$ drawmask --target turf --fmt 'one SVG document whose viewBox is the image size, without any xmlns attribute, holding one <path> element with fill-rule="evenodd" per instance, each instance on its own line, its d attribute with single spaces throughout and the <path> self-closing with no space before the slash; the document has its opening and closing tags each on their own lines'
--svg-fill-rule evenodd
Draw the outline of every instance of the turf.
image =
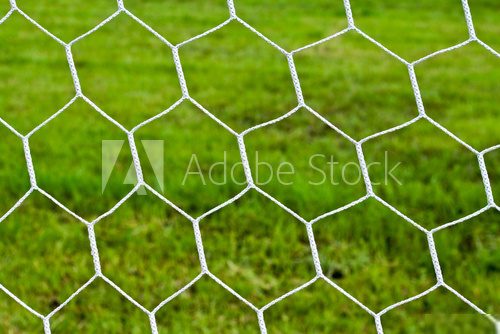
<svg viewBox="0 0 500 334">
<path fill-rule="evenodd" d="M 434 286 L 436 280 L 425 234 L 372 198 L 353 207 L 315 222 L 312 227 L 324 274 L 375 312 Z M 478 162 L 473 153 L 426 120 L 420 120 L 405 128 L 367 141 L 362 145 L 375 193 L 426 229 L 434 228 L 477 211 L 488 203 Z M 254 189 L 230 205 L 201 219 L 199 227 L 209 270 L 258 308 L 315 277 L 306 226 Z M 406 67 L 357 33 L 352 32 L 293 54 L 306 104 L 356 141 L 415 118 L 419 114 Z M 308 220 L 364 197 L 366 190 L 354 145 L 305 108 L 299 108 L 290 118 L 244 135 L 252 178 L 262 189 Z M 236 21 L 219 30 L 178 48 L 189 95 L 237 132 L 288 113 L 299 104 L 285 56 Z M 76 214 L 90 220 L 109 210 L 133 188 L 135 181 L 127 135 L 81 97 L 29 138 L 37 184 Z M 235 137 L 191 102 L 185 100 L 165 115 L 138 128 L 134 138 L 145 180 L 153 189 L 195 218 L 243 191 L 246 182 Z M 98 222 L 95 229 L 103 274 L 149 310 L 196 277 L 201 271 L 192 223 L 148 190 L 142 188 L 112 214 Z M 71 46 L 83 94 L 129 130 L 173 105 L 182 95 L 171 50 L 132 18 L 120 14 L 100 29 Z M 86 226 L 36 191 L 0 224 L 0 282 L 36 311 L 46 314 L 61 304 L 94 274 Z M 499 59 L 475 42 L 464 47 L 429 59 L 415 66 L 426 113 L 478 151 L 499 144 Z M 63 48 L 16 12 L 0 26 L 0 117 L 24 135 L 68 103 L 76 93 Z M 354 24 L 408 61 L 467 40 L 468 33 L 460 1 L 351 0 Z M 489 209 L 473 219 L 435 233 L 435 241 L 445 281 L 486 312 L 499 317 L 500 248 L 500 213 Z M 373 317 L 321 279 L 264 311 L 268 333 L 376 333 Z M 256 333 L 260 330 L 255 312 L 206 275 L 156 312 L 159 333 Z M 289 52 L 339 31 L 348 26 L 342 1 L 235 0 L 238 15 Z M 50 320 L 53 333 L 146 333 L 150 327 L 148 317 L 99 277 Z M 494 333 L 493 324 L 450 292 L 441 287 L 422 298 L 389 311 L 380 318 L 386 333 Z M 125 0 L 125 6 L 175 45 L 223 22 L 230 16 L 225 1 L 189 1 Z M 116 11 L 115 1 L 17 0 L 19 7 L 62 40 L 68 43 Z M 30 188 L 21 139 L 0 125 L 0 217 Z M 3 292 L 0 296 L 0 333 L 42 333 L 44 324 Z M 494 0 L 470 1 L 477 35 L 497 51 L 500 47 L 500 4 Z M 484 155 L 494 197 L 500 198 L 499 149 Z M 102 191 L 103 142 L 115 140 L 116 162 Z M 0 16 L 8 12 L 8 0 L 0 2 Z M 153 141 L 162 141 L 160 146 L 148 146 Z"/>
</svg>

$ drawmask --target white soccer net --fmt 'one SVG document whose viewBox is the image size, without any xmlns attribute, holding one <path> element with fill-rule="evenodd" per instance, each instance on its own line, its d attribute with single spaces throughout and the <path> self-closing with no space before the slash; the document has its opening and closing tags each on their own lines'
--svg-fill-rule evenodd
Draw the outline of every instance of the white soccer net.
<svg viewBox="0 0 500 334">
<path fill-rule="evenodd" d="M 141 310 L 149 317 L 152 333 L 158 333 L 155 315 L 161 308 L 189 288 L 204 276 L 208 276 L 241 301 L 256 313 L 261 333 L 267 332 L 264 316 L 266 310 L 275 304 L 319 280 L 323 280 L 343 294 L 373 317 L 377 333 L 384 333 L 381 316 L 393 309 L 422 297 L 439 288 L 445 288 L 461 299 L 477 312 L 487 317 L 495 324 L 499 334 L 499 321 L 484 311 L 447 284 L 443 278 L 437 252 L 435 247 L 433 233 L 470 219 L 489 209 L 500 210 L 494 201 L 489 179 L 483 155 L 500 147 L 500 144 L 479 152 L 426 114 L 414 69 L 415 65 L 434 56 L 459 48 L 474 41 L 499 58 L 499 53 L 482 41 L 476 36 L 471 14 L 467 0 L 462 1 L 469 38 L 461 43 L 435 52 L 412 62 L 407 61 L 356 27 L 349 0 L 343 0 L 348 26 L 339 32 L 313 43 L 292 51 L 287 51 L 237 16 L 233 0 L 227 0 L 229 15 L 227 20 L 213 28 L 178 44 L 174 45 L 127 9 L 121 0 L 117 0 L 117 10 L 92 29 L 68 43 L 63 41 L 42 26 L 18 7 L 15 0 L 10 0 L 11 9 L 0 21 L 0 25 L 6 21 L 13 13 L 17 12 L 61 45 L 65 50 L 76 93 L 75 97 L 61 109 L 26 135 L 22 135 L 12 126 L 0 117 L 0 122 L 22 140 L 31 184 L 30 190 L 9 210 L 0 219 L 1 223 L 33 193 L 38 191 L 88 227 L 90 245 L 95 267 L 95 275 L 77 290 L 66 300 L 47 314 L 40 314 L 0 283 L 1 289 L 23 307 L 43 321 L 45 333 L 51 333 L 50 319 L 97 278 L 101 278 Z M 436 277 L 435 285 L 419 294 L 391 305 L 378 312 L 373 311 L 335 283 L 323 273 L 314 239 L 312 225 L 324 215 L 310 221 L 306 220 L 272 196 L 262 190 L 254 183 L 246 153 L 244 136 L 253 130 L 276 123 L 294 114 L 301 108 L 305 108 L 335 131 L 351 142 L 355 146 L 366 188 L 366 196 L 327 214 L 331 215 L 347 209 L 369 198 L 375 199 L 427 235 L 429 249 Z M 430 230 L 421 226 L 376 195 L 373 190 L 363 154 L 362 144 L 372 138 L 406 127 L 419 120 L 426 120 L 443 131 L 476 155 L 488 201 L 485 207 L 470 215 Z M 199 226 L 200 220 L 214 212 L 232 203 L 252 189 L 256 190 L 299 220 L 306 226 L 316 274 L 313 279 L 259 308 L 243 297 L 213 274 L 206 262 Z M 342 35 L 350 31 L 356 32 L 407 66 L 419 113 L 417 117 L 403 124 L 377 133 L 358 141 L 354 139 L 324 118 L 306 104 L 303 97 L 300 82 L 294 64 L 294 54 Z M 73 212 L 44 190 L 37 186 L 36 177 L 29 148 L 29 139 L 37 131 L 71 105 L 78 98 L 82 98 L 104 116 L 127 134 L 138 181 L 134 189 L 110 210 L 92 221 L 88 221 Z M 190 96 L 186 84 L 178 51 L 180 47 L 220 29 L 233 21 L 238 22 L 283 54 L 287 60 L 298 101 L 298 106 L 283 116 L 239 132 L 233 130 Z M 143 126 L 169 112 L 186 100 L 191 102 L 235 136 L 239 145 L 240 154 L 248 184 L 246 188 L 236 196 L 197 218 L 192 217 L 159 193 L 144 181 L 138 154 L 134 141 L 134 133 Z M 135 300 L 102 273 L 93 225 L 113 212 L 143 186 L 149 190 L 192 222 L 198 250 L 198 255 L 202 270 L 196 278 L 152 309 L 148 309 Z M 129 130 L 108 115 L 82 93 L 72 54 L 72 45 L 99 29 L 118 15 L 127 15 L 148 30 L 171 49 L 183 96 L 170 108 Z"/>
</svg>

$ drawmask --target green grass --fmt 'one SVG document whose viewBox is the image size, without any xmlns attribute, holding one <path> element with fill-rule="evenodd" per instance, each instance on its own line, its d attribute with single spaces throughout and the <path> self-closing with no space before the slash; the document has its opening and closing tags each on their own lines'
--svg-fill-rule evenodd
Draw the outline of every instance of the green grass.
<svg viewBox="0 0 500 334">
<path fill-rule="evenodd" d="M 372 198 L 353 207 L 315 222 L 313 228 L 323 273 L 375 312 L 434 286 L 436 280 L 425 234 Z M 477 211 L 488 204 L 476 156 L 424 119 L 405 128 L 367 141 L 362 146 L 376 194 L 422 226 L 431 229 Z M 210 271 L 259 308 L 316 276 L 305 225 L 253 189 L 230 205 L 202 219 L 199 226 Z M 356 140 L 410 120 L 419 115 L 406 67 L 354 31 L 293 55 L 306 104 Z M 308 220 L 347 204 L 367 194 L 354 145 L 302 107 L 288 119 L 244 135 L 252 177 L 268 193 Z M 297 99 L 285 56 L 234 21 L 218 31 L 180 47 L 179 54 L 190 95 L 237 132 L 280 116 L 297 106 Z M 131 158 L 126 134 L 80 98 L 29 139 L 38 185 L 76 213 L 90 221 L 110 209 L 133 188 L 135 179 L 130 177 Z M 237 139 L 189 101 L 184 101 L 164 116 L 144 125 L 134 135 L 146 183 L 195 218 L 245 189 Z M 201 271 L 192 223 L 152 193 L 141 188 L 111 215 L 96 223 L 95 230 L 103 273 L 149 310 L 194 279 Z M 129 129 L 168 108 L 182 96 L 171 50 L 131 18 L 121 14 L 99 30 L 74 44 L 72 50 L 83 93 L 105 112 Z M 95 273 L 85 226 L 36 191 L 0 224 L 0 282 L 36 311 L 46 314 L 63 302 Z M 479 151 L 499 143 L 499 60 L 476 42 L 418 64 L 415 68 L 427 114 Z M 16 12 L 0 26 L 0 116 L 24 135 L 70 101 L 76 95 L 63 48 Z M 460 1 L 398 1 L 351 0 L 355 25 L 407 60 L 413 60 L 469 38 Z M 435 233 L 435 241 L 445 281 L 488 313 L 499 317 L 500 213 L 491 209 L 472 219 Z M 268 333 L 376 333 L 373 317 L 321 279 L 264 311 Z M 156 318 L 159 333 L 258 333 L 256 313 L 206 275 L 158 311 Z M 341 1 L 235 0 L 237 14 L 288 51 L 321 39 L 348 26 Z M 150 331 L 149 318 L 99 277 L 50 320 L 53 333 L 144 333 Z M 494 333 L 493 325 L 449 291 L 440 288 L 422 298 L 389 311 L 381 317 L 385 333 Z M 194 1 L 125 0 L 125 6 L 175 45 L 217 25 L 230 17 L 224 1 Z M 66 43 L 88 30 L 116 11 L 115 1 L 17 0 L 19 7 Z M 0 125 L 0 217 L 30 189 L 21 139 Z M 44 324 L 3 292 L 0 296 L 0 333 L 42 333 Z M 500 49 L 499 3 L 494 0 L 470 1 L 477 35 L 496 50 Z M 105 190 L 101 191 L 102 140 L 120 140 L 123 144 Z M 484 155 L 496 203 L 500 197 L 500 149 Z M 162 152 L 148 152 L 148 140 L 164 140 Z M 163 182 L 159 182 L 151 161 L 164 164 Z M 8 12 L 8 0 L 0 3 L 0 15 Z M 386 162 L 396 178 L 388 177 L 382 165 Z M 279 181 L 276 174 L 284 161 L 294 166 L 282 168 Z M 199 167 L 192 162 L 195 153 Z"/>
</svg>

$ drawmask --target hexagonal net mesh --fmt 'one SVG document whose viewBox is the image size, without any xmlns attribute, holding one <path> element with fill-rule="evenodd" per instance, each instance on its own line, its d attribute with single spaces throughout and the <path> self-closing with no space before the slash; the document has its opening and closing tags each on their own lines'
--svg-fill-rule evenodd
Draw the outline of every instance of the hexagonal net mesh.
<svg viewBox="0 0 500 334">
<path fill-rule="evenodd" d="M 220 24 L 196 36 L 174 45 L 164 37 L 127 9 L 122 0 L 117 0 L 117 11 L 87 32 L 67 43 L 58 38 L 18 7 L 15 0 L 10 0 L 11 9 L 0 21 L 2 25 L 13 13 L 17 12 L 46 34 L 64 47 L 76 94 L 73 99 L 62 108 L 27 134 L 23 135 L 7 122 L 0 118 L 0 122 L 22 140 L 31 186 L 30 190 L 9 210 L 0 218 L 0 222 L 9 216 L 32 192 L 39 192 L 87 226 L 95 272 L 94 276 L 57 307 L 47 314 L 41 314 L 33 309 L 1 284 L 1 289 L 19 304 L 43 321 L 45 333 L 51 333 L 50 319 L 97 278 L 101 278 L 146 314 L 149 318 L 152 333 L 158 332 L 155 316 L 158 310 L 189 288 L 204 276 L 209 277 L 245 304 L 256 313 L 261 333 L 267 332 L 264 316 L 266 310 L 275 304 L 319 280 L 323 280 L 348 298 L 373 317 L 375 327 L 378 333 L 384 333 L 380 317 L 392 309 L 420 298 L 441 287 L 450 291 L 477 312 L 487 317 L 499 328 L 497 320 L 451 287 L 443 279 L 439 260 L 434 241 L 434 233 L 470 219 L 490 209 L 500 209 L 495 203 L 484 159 L 485 154 L 500 147 L 498 145 L 479 151 L 468 144 L 426 114 L 414 69 L 415 65 L 439 54 L 460 48 L 472 42 L 479 44 L 494 55 L 500 57 L 499 53 L 476 36 L 473 21 L 467 0 L 462 0 L 465 22 L 470 37 L 462 43 L 432 53 L 412 62 L 407 61 L 365 33 L 356 26 L 350 7 L 349 0 L 343 1 L 348 24 L 346 28 L 332 35 L 310 44 L 291 51 L 287 51 L 257 30 L 237 15 L 233 0 L 227 0 L 229 18 Z M 419 294 L 391 305 L 378 312 L 373 311 L 326 276 L 321 267 L 312 226 L 318 220 L 355 206 L 370 198 L 376 200 L 421 231 L 427 236 L 428 246 L 436 277 L 436 283 L 429 289 Z M 374 193 L 367 166 L 364 158 L 362 144 L 368 140 L 406 127 L 422 119 L 428 121 L 476 155 L 488 203 L 485 207 L 467 216 L 432 229 L 426 229 L 399 211 Z M 250 190 L 257 191 L 289 213 L 305 225 L 316 273 L 313 279 L 259 308 L 243 297 L 212 273 L 206 262 L 199 226 L 200 220 L 218 210 L 231 204 Z M 382 131 L 359 140 L 354 139 L 309 107 L 304 100 L 299 79 L 294 64 L 294 55 L 298 52 L 328 41 L 344 34 L 353 30 L 407 67 L 419 114 L 411 120 L 392 128 Z M 355 146 L 359 163 L 366 188 L 366 195 L 340 208 L 322 215 L 312 220 L 305 219 L 259 187 L 253 180 L 245 147 L 244 136 L 252 131 L 278 122 L 292 115 L 303 107 L 327 125 L 333 131 L 341 135 Z M 79 216 L 38 186 L 30 152 L 29 140 L 32 135 L 67 108 L 78 98 L 82 98 L 98 112 L 127 134 L 138 182 L 130 192 L 110 210 L 90 222 Z M 182 46 L 207 35 L 225 26 L 231 22 L 239 23 L 280 52 L 286 57 L 298 102 L 295 108 L 282 116 L 239 132 L 235 131 L 190 96 L 184 76 L 181 62 L 178 51 Z M 247 187 L 234 197 L 198 217 L 194 218 L 159 193 L 144 181 L 139 158 L 134 139 L 134 133 L 143 126 L 168 113 L 184 101 L 189 101 L 237 138 L 241 159 L 247 181 Z M 140 187 L 144 187 L 192 222 L 201 266 L 201 273 L 189 283 L 163 301 L 153 309 L 148 309 L 135 300 L 102 273 L 94 229 L 94 225 L 103 218 L 111 214 L 134 194 Z M 129 130 L 103 111 L 82 92 L 72 53 L 73 44 L 98 30 L 118 15 L 127 15 L 145 28 L 171 49 L 183 97 L 166 110 Z"/>
</svg>

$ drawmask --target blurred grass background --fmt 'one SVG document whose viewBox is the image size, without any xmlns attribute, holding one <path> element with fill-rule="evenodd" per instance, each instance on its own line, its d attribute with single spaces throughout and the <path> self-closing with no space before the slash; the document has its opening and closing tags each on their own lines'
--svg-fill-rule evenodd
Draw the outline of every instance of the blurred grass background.
<svg viewBox="0 0 500 334">
<path fill-rule="evenodd" d="M 313 227 L 324 273 L 375 312 L 421 292 L 436 283 L 425 235 L 375 200 L 369 199 L 354 207 L 316 222 Z M 369 169 L 376 194 L 428 229 L 471 214 L 487 204 L 476 156 L 428 122 L 419 121 L 404 129 L 367 141 L 363 146 L 367 163 L 383 163 Z M 418 114 L 406 67 L 353 31 L 293 56 L 307 105 L 357 140 L 413 119 Z M 210 271 L 258 307 L 315 277 L 305 226 L 260 194 L 253 190 L 229 206 L 201 220 L 200 227 Z M 298 105 L 285 57 L 238 23 L 233 22 L 214 33 L 181 47 L 179 51 L 190 95 L 237 132 L 279 116 Z M 134 187 L 124 183 L 131 161 L 126 135 L 80 98 L 29 139 L 38 185 L 80 216 L 90 220 L 107 211 Z M 149 310 L 200 274 L 198 259 L 191 223 L 148 191 L 145 195 L 136 194 L 95 227 L 103 273 Z M 122 13 L 100 29 L 72 46 L 83 93 L 128 129 L 168 108 L 182 96 L 170 49 L 129 17 Z M 22 205 L 0 224 L 0 282 L 36 311 L 46 314 L 59 305 L 94 274 L 86 228 L 38 192 L 31 194 Z M 330 173 L 329 156 L 342 166 L 358 164 L 354 146 L 303 108 L 288 119 L 244 136 L 253 175 L 268 179 L 268 171 L 256 168 L 257 158 L 276 167 L 282 162 L 292 162 L 296 174 L 284 176 L 286 185 L 274 178 L 262 188 L 308 220 L 365 196 L 363 181 L 309 184 Z M 236 139 L 187 100 L 165 116 L 144 126 L 135 134 L 146 182 L 195 218 L 233 196 L 246 187 L 238 182 L 205 185 L 195 174 L 182 181 L 194 153 L 205 176 L 212 164 L 226 159 L 230 167 L 240 161 Z M 415 67 L 427 113 L 476 149 L 481 150 L 500 143 L 498 96 L 500 72 L 499 59 L 473 42 L 463 48 L 432 58 Z M 66 104 L 75 93 L 63 48 L 16 12 L 0 26 L 0 116 L 24 135 Z M 460 1 L 352 0 L 355 25 L 404 58 L 411 61 L 469 38 Z M 435 234 L 436 244 L 446 282 L 487 312 L 499 316 L 499 211 L 489 210 L 475 218 Z M 265 311 L 265 319 L 269 333 L 375 333 L 373 318 L 325 282 L 318 281 Z M 347 27 L 342 1 L 235 0 L 238 15 L 288 51 L 318 40 Z M 156 313 L 160 333 L 254 333 L 259 331 L 254 312 L 206 276 Z M 148 333 L 149 319 L 104 281 L 97 279 L 50 320 L 53 333 Z M 448 291 L 440 288 L 427 296 L 388 312 L 381 319 L 386 333 L 494 333 L 493 325 Z M 229 16 L 225 1 L 125 0 L 125 7 L 175 44 L 222 23 Z M 17 0 L 18 7 L 66 43 L 89 30 L 117 9 L 113 0 L 68 1 Z M 4 214 L 30 187 L 21 141 L 2 125 L 0 129 L 0 215 Z M 470 0 L 477 36 L 494 48 L 500 50 L 500 2 L 493 0 Z M 42 322 L 2 293 L 0 297 L 0 328 L 2 333 L 42 333 Z M 101 147 L 103 140 L 125 140 L 105 191 L 101 193 Z M 157 182 L 141 140 L 164 140 L 164 188 Z M 495 196 L 500 197 L 500 156 L 497 150 L 484 155 Z M 399 181 L 385 178 L 385 160 Z M 309 158 L 322 154 L 314 165 L 325 174 L 310 168 Z M 1 0 L 0 15 L 8 13 L 8 0 Z M 357 179 L 356 168 L 348 169 L 347 180 Z M 233 170 L 236 180 L 245 180 L 242 169 Z M 229 171 L 215 169 L 217 181 Z M 340 181 L 339 169 L 332 176 Z"/>
</svg>

